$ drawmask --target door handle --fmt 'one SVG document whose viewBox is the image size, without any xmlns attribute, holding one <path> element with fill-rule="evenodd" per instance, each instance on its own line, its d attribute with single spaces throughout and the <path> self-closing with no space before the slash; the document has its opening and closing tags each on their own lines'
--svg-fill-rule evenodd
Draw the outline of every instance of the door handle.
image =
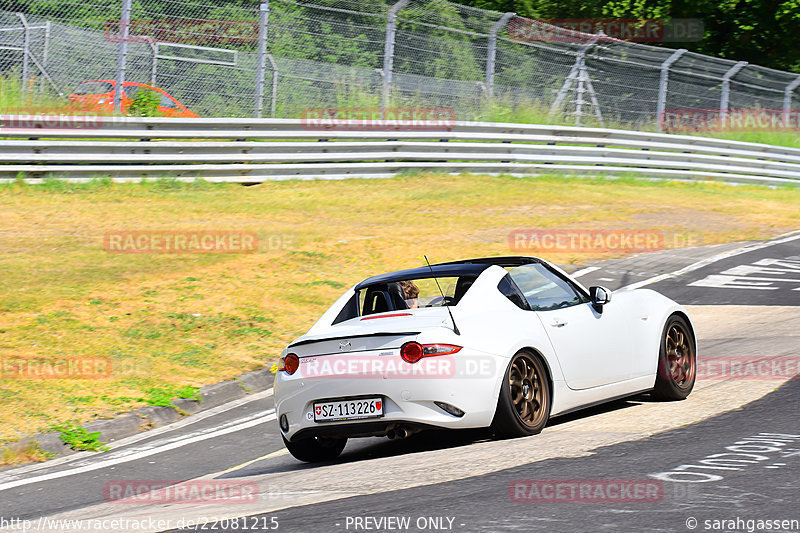
<svg viewBox="0 0 800 533">
<path fill-rule="evenodd" d="M 568 322 L 564 320 L 558 318 L 554 318 L 551 323 L 551 326 L 556 327 L 561 327 L 566 326 Z"/>
</svg>

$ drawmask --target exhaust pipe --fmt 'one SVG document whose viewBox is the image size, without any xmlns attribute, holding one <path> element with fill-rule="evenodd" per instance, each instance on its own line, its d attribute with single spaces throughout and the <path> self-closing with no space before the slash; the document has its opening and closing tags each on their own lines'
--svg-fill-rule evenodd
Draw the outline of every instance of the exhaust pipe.
<svg viewBox="0 0 800 533">
<path fill-rule="evenodd" d="M 386 436 L 391 440 L 404 439 L 415 433 L 416 433 L 420 430 L 412 430 L 407 428 L 403 426 L 398 426 L 392 428 L 387 431 Z"/>
</svg>

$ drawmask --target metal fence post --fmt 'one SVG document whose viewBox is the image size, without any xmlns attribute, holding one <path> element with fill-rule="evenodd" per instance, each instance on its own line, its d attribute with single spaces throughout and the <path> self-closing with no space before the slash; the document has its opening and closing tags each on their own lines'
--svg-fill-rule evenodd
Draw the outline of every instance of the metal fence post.
<svg viewBox="0 0 800 533">
<path fill-rule="evenodd" d="M 678 49 L 668 58 L 662 63 L 661 68 L 659 90 L 657 100 L 657 119 L 658 129 L 662 130 L 663 117 L 666 107 L 666 102 L 668 85 L 669 69 L 672 64 L 680 58 L 680 56 L 687 52 L 687 49 Z"/>
<path fill-rule="evenodd" d="M 720 102 L 720 120 L 722 125 L 724 126 L 727 118 L 730 95 L 730 79 L 734 76 L 749 63 L 741 60 L 728 70 L 724 75 L 722 79 L 722 92 Z"/>
<path fill-rule="evenodd" d="M 785 89 L 784 94 L 783 107 L 784 121 L 786 121 L 784 126 L 788 125 L 788 118 L 791 111 L 792 94 L 800 85 L 800 76 L 797 76 Z"/>
<path fill-rule="evenodd" d="M 125 79 L 125 72 L 131 10 L 131 0 L 123 0 L 120 24 L 119 39 L 120 39 L 118 53 L 116 77 L 116 83 L 114 95 L 114 110 L 117 114 L 121 112 L 121 100 L 122 90 Z"/>
<path fill-rule="evenodd" d="M 49 45 L 51 29 L 51 23 L 49 20 L 45 22 L 45 33 L 43 47 L 42 65 L 44 69 L 47 69 L 48 63 L 48 57 Z M 44 78 L 42 78 L 40 84 L 40 92 L 44 92 L 45 82 Z"/>
<path fill-rule="evenodd" d="M 276 63 L 271 53 L 267 55 L 268 60 L 269 59 L 272 70 L 272 89 L 270 106 L 271 116 L 272 118 L 276 118 L 276 105 L 278 85 L 278 68 Z"/>
<path fill-rule="evenodd" d="M 151 48 L 151 85 L 156 86 L 158 58 L 158 42 L 151 38 L 148 38 L 148 43 Z"/>
<path fill-rule="evenodd" d="M 486 71 L 485 78 L 485 86 L 488 93 L 489 97 L 493 96 L 494 77 L 495 71 L 497 34 L 507 23 L 511 18 L 516 15 L 514 12 L 506 12 L 492 27 L 489 34 L 487 53 Z"/>
<path fill-rule="evenodd" d="M 255 116 L 257 118 L 261 118 L 263 113 L 264 83 L 264 78 L 267 58 L 266 56 L 267 34 L 267 29 L 269 13 L 269 1 L 265 0 L 260 6 L 257 54 Z"/>
<path fill-rule="evenodd" d="M 392 81 L 394 52 L 396 32 L 396 23 L 397 13 L 408 4 L 411 0 L 398 0 L 389 11 L 387 18 L 387 23 L 385 39 L 385 45 L 383 67 L 383 83 L 382 108 L 384 111 L 387 106 L 390 89 Z"/>
<path fill-rule="evenodd" d="M 30 30 L 25 15 L 21 13 L 17 13 L 23 27 L 23 51 L 22 74 L 22 93 L 27 94 L 29 69 L 30 49 Z"/>
</svg>

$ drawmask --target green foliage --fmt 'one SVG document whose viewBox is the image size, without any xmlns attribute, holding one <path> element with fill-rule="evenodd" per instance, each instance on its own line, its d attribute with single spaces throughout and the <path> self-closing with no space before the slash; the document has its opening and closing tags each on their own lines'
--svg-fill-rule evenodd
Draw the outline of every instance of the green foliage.
<svg viewBox="0 0 800 533">
<path fill-rule="evenodd" d="M 543 19 L 605 18 L 648 19 L 693 18 L 702 20 L 705 26 L 705 36 L 700 42 L 666 43 L 662 45 L 672 48 L 686 48 L 691 51 L 738 61 L 743 60 L 755 64 L 777 69 L 800 72 L 800 47 L 791 45 L 800 26 L 800 0 L 764 0 L 728 1 L 700 0 L 693 2 L 665 0 L 463 0 L 460 2 L 471 6 L 503 12 L 512 11 L 524 17 Z"/>
<path fill-rule="evenodd" d="M 84 427 L 78 426 L 70 422 L 60 425 L 53 426 L 52 429 L 61 433 L 59 437 L 74 450 L 89 451 L 110 451 L 106 442 L 100 442 L 98 438 L 102 432 L 95 432 L 89 433 Z"/>
<path fill-rule="evenodd" d="M 161 95 L 155 91 L 144 89 L 142 88 L 137 91 L 128 109 L 128 114 L 133 116 L 148 117 L 157 117 L 162 115 L 158 108 L 160 103 Z"/>
<path fill-rule="evenodd" d="M 13 68 L 0 74 L 0 113 L 18 113 L 23 109 L 34 114 L 44 112 L 51 114 L 57 111 L 66 110 L 66 101 L 51 93 L 50 86 L 42 86 L 39 80 L 34 80 L 34 84 L 28 83 L 28 92 L 23 91 L 23 84 L 20 78 L 21 74 L 17 68 Z"/>
<path fill-rule="evenodd" d="M 173 399 L 189 399 L 202 402 L 202 398 L 199 396 L 197 387 L 187 386 L 182 387 L 170 386 L 171 387 L 151 388 L 145 391 L 145 397 L 141 400 L 152 406 L 172 406 Z"/>
<path fill-rule="evenodd" d="M 7 446 L 0 448 L 0 466 L 8 466 L 32 462 L 42 462 L 48 459 L 55 457 L 55 454 L 42 450 L 38 441 L 34 441 L 26 446 L 21 450 L 17 451 L 12 446 Z"/>
</svg>

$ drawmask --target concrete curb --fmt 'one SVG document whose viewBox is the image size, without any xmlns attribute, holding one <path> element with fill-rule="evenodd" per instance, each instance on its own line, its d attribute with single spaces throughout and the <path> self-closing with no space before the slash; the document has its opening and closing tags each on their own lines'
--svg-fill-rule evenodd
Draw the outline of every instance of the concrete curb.
<svg viewBox="0 0 800 533">
<path fill-rule="evenodd" d="M 272 386 L 273 376 L 268 367 L 237 376 L 234 380 L 226 381 L 202 387 L 198 392 L 201 401 L 186 399 L 177 399 L 172 402 L 174 406 L 146 406 L 129 413 L 121 414 L 111 419 L 88 422 L 82 426 L 89 432 L 100 432 L 99 440 L 105 442 L 113 442 L 147 430 L 163 426 L 179 420 L 182 416 L 198 413 L 244 397 L 249 394 L 266 390 Z M 62 441 L 58 432 L 35 434 L 0 448 L 0 454 L 6 448 L 10 448 L 16 452 L 20 452 L 36 442 L 40 450 L 59 456 L 77 453 Z"/>
</svg>

